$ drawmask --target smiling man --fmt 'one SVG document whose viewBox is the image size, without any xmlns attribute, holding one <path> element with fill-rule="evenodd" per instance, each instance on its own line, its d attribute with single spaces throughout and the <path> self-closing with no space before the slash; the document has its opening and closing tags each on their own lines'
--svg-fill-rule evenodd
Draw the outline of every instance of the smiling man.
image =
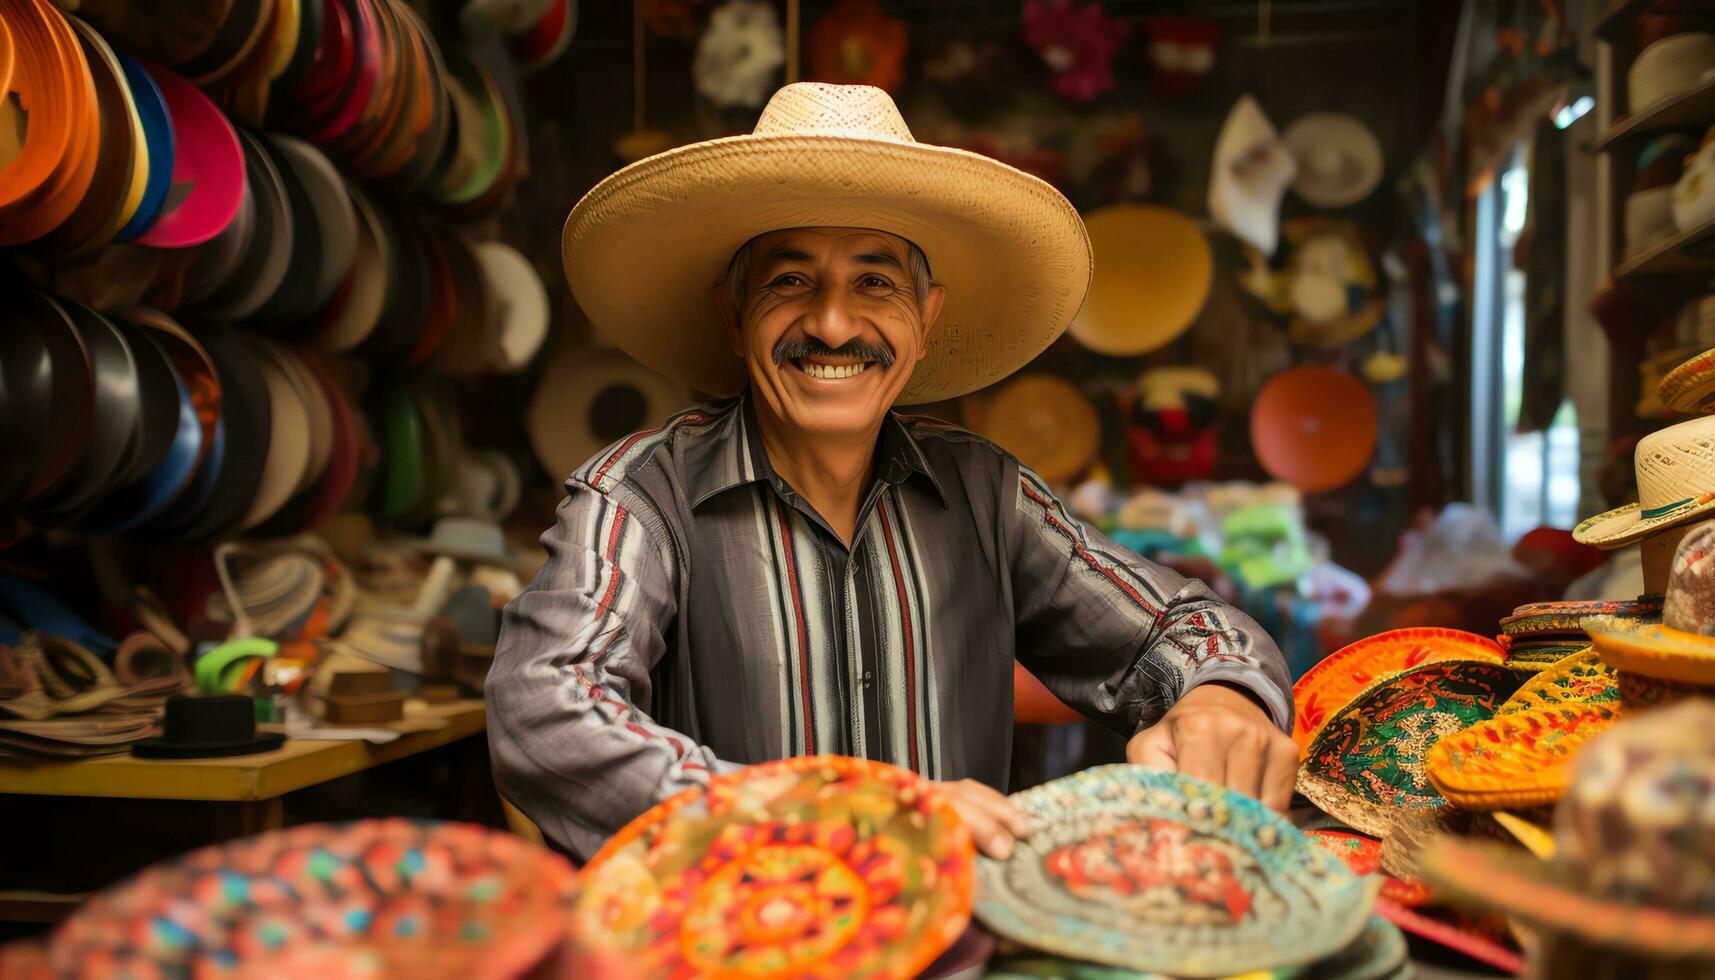
<svg viewBox="0 0 1715 980">
<path fill-rule="evenodd" d="M 1048 184 L 982 156 L 915 143 L 886 94 L 872 88 L 795 84 L 776 93 L 753 134 L 683 147 L 640 162 L 604 180 L 572 210 L 563 237 L 567 279 L 595 326 L 639 361 L 727 402 L 690 411 L 605 449 L 568 477 L 556 525 L 543 536 L 550 561 L 508 609 L 488 688 L 491 749 L 501 790 L 556 842 L 584 858 L 638 813 L 721 770 L 793 755 L 835 753 L 882 760 L 942 781 L 985 852 L 1002 857 L 1030 827 L 1006 798 L 1015 658 L 1069 705 L 1128 736 L 1127 759 L 1217 781 L 1285 808 L 1297 761 L 1284 661 L 1268 636 L 1204 587 L 1127 552 L 1073 518 L 1041 479 L 989 442 L 937 421 L 894 414 L 893 406 L 947 399 L 992 384 L 1026 364 L 1069 325 L 1090 282 L 1090 246 L 1077 212 Z"/>
</svg>

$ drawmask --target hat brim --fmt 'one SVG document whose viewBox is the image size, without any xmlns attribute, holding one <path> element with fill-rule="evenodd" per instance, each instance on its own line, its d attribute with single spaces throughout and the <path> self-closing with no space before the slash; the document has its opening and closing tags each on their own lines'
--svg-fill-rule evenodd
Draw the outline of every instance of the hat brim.
<svg viewBox="0 0 1715 980">
<path fill-rule="evenodd" d="M 1419 858 L 1426 880 L 1439 891 L 1467 905 L 1499 911 L 1537 930 L 1574 935 L 1595 945 L 1640 952 L 1662 959 L 1715 959 L 1715 916 L 1690 915 L 1663 908 L 1622 903 L 1583 892 L 1554 863 L 1544 862 L 1502 845 L 1441 837 Z"/>
<path fill-rule="evenodd" d="M 1659 624 L 1646 623 L 1615 617 L 1593 617 L 1585 621 L 1585 627 L 1601 660 L 1618 670 L 1655 678 L 1697 685 L 1715 685 L 1715 637 L 1683 631 Z"/>
<path fill-rule="evenodd" d="M 1607 550 L 1616 549 L 1635 542 L 1653 533 L 1715 512 L 1715 493 L 1700 496 L 1692 500 L 1688 506 L 1653 517 L 1644 517 L 1640 504 L 1632 503 L 1588 518 L 1577 525 L 1572 532 L 1575 541 Z"/>
<path fill-rule="evenodd" d="M 1657 393 L 1662 403 L 1672 410 L 1689 414 L 1703 411 L 1715 392 L 1715 349 L 1710 349 L 1687 360 L 1663 376 L 1659 383 Z"/>
<path fill-rule="evenodd" d="M 860 227 L 894 233 L 920 246 L 946 296 L 941 316 L 927 337 L 925 354 L 898 400 L 905 405 L 952 398 L 989 385 L 1021 368 L 1059 336 L 1076 315 L 1088 288 L 1094 260 L 1083 222 L 1066 198 L 1042 180 L 973 152 L 894 140 L 826 135 L 735 136 L 686 146 L 638 162 L 603 180 L 574 207 L 563 228 L 563 263 L 572 292 L 595 327 L 639 362 L 698 391 L 721 396 L 736 394 L 745 384 L 745 365 L 733 354 L 712 298 L 737 248 L 761 233 L 799 227 Z"/>
<path fill-rule="evenodd" d="M 170 741 L 164 738 L 150 738 L 133 743 L 131 747 L 133 754 L 140 758 L 210 758 L 253 754 L 274 750 L 283 743 L 285 736 L 277 732 L 264 732 L 251 738 L 235 741 L 196 742 L 192 741 Z"/>
</svg>

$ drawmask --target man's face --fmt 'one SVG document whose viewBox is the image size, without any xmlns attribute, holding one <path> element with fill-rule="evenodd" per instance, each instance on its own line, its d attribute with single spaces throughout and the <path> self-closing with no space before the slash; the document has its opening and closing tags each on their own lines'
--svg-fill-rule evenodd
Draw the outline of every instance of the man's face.
<svg viewBox="0 0 1715 980">
<path fill-rule="evenodd" d="M 743 304 L 738 308 L 723 285 L 715 297 L 728 327 L 735 353 L 745 361 L 752 387 L 763 408 L 779 420 L 808 434 L 855 435 L 875 430 L 908 381 L 924 353 L 926 337 L 941 309 L 942 289 L 933 287 L 921 298 L 913 286 L 907 241 L 893 234 L 855 228 L 805 228 L 763 234 L 748 245 L 750 259 Z"/>
</svg>

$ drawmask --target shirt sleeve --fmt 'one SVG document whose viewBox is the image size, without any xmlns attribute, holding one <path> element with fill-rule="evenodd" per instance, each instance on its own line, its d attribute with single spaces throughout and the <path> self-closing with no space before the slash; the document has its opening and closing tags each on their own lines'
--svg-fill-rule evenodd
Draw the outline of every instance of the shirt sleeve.
<svg viewBox="0 0 1715 980">
<path fill-rule="evenodd" d="M 1153 724 L 1187 691 L 1200 684 L 1222 681 L 1252 693 L 1284 732 L 1292 729 L 1292 702 L 1285 660 L 1272 639 L 1248 616 L 1220 600 L 1206 585 L 1143 559 L 1073 518 L 1037 475 L 1019 465 L 1016 502 L 1006 528 L 1017 622 L 1017 657 L 1057 698 L 1127 736 Z"/>
<path fill-rule="evenodd" d="M 628 507 L 574 478 L 558 510 L 556 524 L 540 538 L 550 557 L 528 587 L 507 605 L 486 692 L 490 749 L 496 782 L 506 797 L 558 844 L 587 859 L 626 822 L 683 789 L 705 782 L 717 763 L 712 752 L 686 736 L 655 723 L 640 706 L 651 703 L 651 670 L 666 652 L 666 637 L 677 610 L 676 567 L 665 531 L 641 500 Z"/>
</svg>

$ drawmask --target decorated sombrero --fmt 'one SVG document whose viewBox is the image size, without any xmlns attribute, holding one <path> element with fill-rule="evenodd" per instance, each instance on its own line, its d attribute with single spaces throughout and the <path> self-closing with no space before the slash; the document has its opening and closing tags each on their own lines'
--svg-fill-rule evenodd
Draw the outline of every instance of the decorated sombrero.
<svg viewBox="0 0 1715 980">
<path fill-rule="evenodd" d="M 1553 705 L 1618 703 L 1620 699 L 1619 679 L 1615 670 L 1602 662 L 1593 649 L 1588 647 L 1538 671 L 1517 690 L 1496 712 L 1496 716 L 1507 716 Z"/>
<path fill-rule="evenodd" d="M 1452 659 L 1500 662 L 1505 657 L 1500 647 L 1486 637 L 1458 630 L 1423 627 L 1388 631 L 1347 645 L 1319 662 L 1294 683 L 1293 693 L 1295 709 L 1293 737 L 1304 750 L 1330 718 L 1373 684 L 1425 664 Z"/>
<path fill-rule="evenodd" d="M 1533 675 L 1557 665 L 1590 649 L 1590 645 L 1587 638 L 1575 640 L 1569 638 L 1563 641 L 1558 640 L 1506 643 L 1507 655 L 1505 666 L 1527 676 Z M 1509 639 L 1503 636 L 1502 641 Z"/>
<path fill-rule="evenodd" d="M 1586 519 L 1574 528 L 1575 540 L 1607 549 L 1619 548 L 1660 530 L 1710 516 L 1715 510 L 1715 416 L 1705 416 L 1657 430 L 1641 438 L 1633 455 L 1640 500 Z"/>
<path fill-rule="evenodd" d="M 1705 524 L 1691 530 L 1677 546 L 1672 562 L 1659 625 L 1611 616 L 1589 618 L 1583 622 L 1602 661 L 1619 670 L 1681 684 L 1715 685 L 1715 524 Z"/>
<path fill-rule="evenodd" d="M 1576 638 L 1582 641 L 1585 636 L 1581 621 L 1592 616 L 1613 616 L 1639 620 L 1659 619 L 1662 609 L 1661 597 L 1641 597 L 1633 600 L 1591 600 L 1539 602 L 1517 607 L 1510 616 L 1500 621 L 1501 634 L 1515 640 L 1550 638 Z"/>
<path fill-rule="evenodd" d="M 387 975 L 518 976 L 557 961 L 569 939 L 570 908 L 576 894 L 576 873 L 565 859 L 513 836 L 470 825 L 385 819 L 343 824 L 312 824 L 212 846 L 160 865 L 93 897 L 51 934 L 46 956 L 57 975 L 171 975 L 334 976 Z"/>
<path fill-rule="evenodd" d="M 1439 810 L 1447 801 L 1428 780 L 1423 761 L 1436 741 L 1486 719 L 1519 687 L 1519 676 L 1498 663 L 1484 660 L 1446 660 L 1418 667 L 1377 683 L 1334 715 L 1311 743 L 1300 764 L 1296 789 L 1323 811 L 1354 828 L 1374 836 L 1387 836 L 1393 819 L 1401 813 Z"/>
<path fill-rule="evenodd" d="M 746 768 L 670 798 L 623 828 L 588 864 L 576 918 L 584 930 L 631 955 L 649 976 L 913 977 L 957 940 L 969 921 L 974 850 L 969 832 L 932 784 L 902 769 L 863 760 L 825 756 L 796 758 Z"/>
<path fill-rule="evenodd" d="M 1664 375 L 1658 384 L 1657 395 L 1664 406 L 1675 411 L 1689 414 L 1703 412 L 1715 391 L 1715 347 L 1688 359 Z"/>
<path fill-rule="evenodd" d="M 1382 843 L 1379 839 L 1351 831 L 1328 828 L 1305 830 L 1304 835 L 1313 843 L 1336 855 L 1355 873 L 1362 876 L 1375 874 L 1381 882 L 1378 898 L 1406 908 L 1422 906 L 1430 900 L 1430 891 L 1419 881 L 1395 877 L 1384 870 L 1381 864 Z"/>
<path fill-rule="evenodd" d="M 1430 780 L 1448 801 L 1472 811 L 1549 805 L 1559 801 L 1570 781 L 1570 762 L 1590 739 L 1611 727 L 1619 716 L 1617 705 L 1588 703 L 1536 707 L 1484 721 L 1440 740 L 1429 752 L 1426 769 Z"/>
<path fill-rule="evenodd" d="M 1555 814 L 1555 859 L 1543 862 L 1513 848 L 1451 838 L 1439 840 L 1423 854 L 1421 864 L 1429 883 L 1440 892 L 1471 906 L 1499 911 L 1531 928 L 1539 941 L 1532 955 L 1533 976 L 1644 975 L 1661 961 L 1671 962 L 1679 976 L 1705 976 L 1715 969 L 1715 775 L 1715 705 L 1693 702 L 1653 712 L 1618 725 L 1586 746 L 1573 765 L 1570 788 Z"/>
<path fill-rule="evenodd" d="M 979 919 L 999 935 L 1047 952 L 1128 969 L 1186 977 L 1209 977 L 1311 963 L 1344 949 L 1363 931 L 1379 881 L 1353 875 L 1338 857 L 1308 842 L 1291 824 L 1252 799 L 1187 776 L 1124 765 L 1098 767 L 1015 794 L 1014 801 L 1031 819 L 1032 831 L 1007 861 L 979 860 Z"/>
</svg>

